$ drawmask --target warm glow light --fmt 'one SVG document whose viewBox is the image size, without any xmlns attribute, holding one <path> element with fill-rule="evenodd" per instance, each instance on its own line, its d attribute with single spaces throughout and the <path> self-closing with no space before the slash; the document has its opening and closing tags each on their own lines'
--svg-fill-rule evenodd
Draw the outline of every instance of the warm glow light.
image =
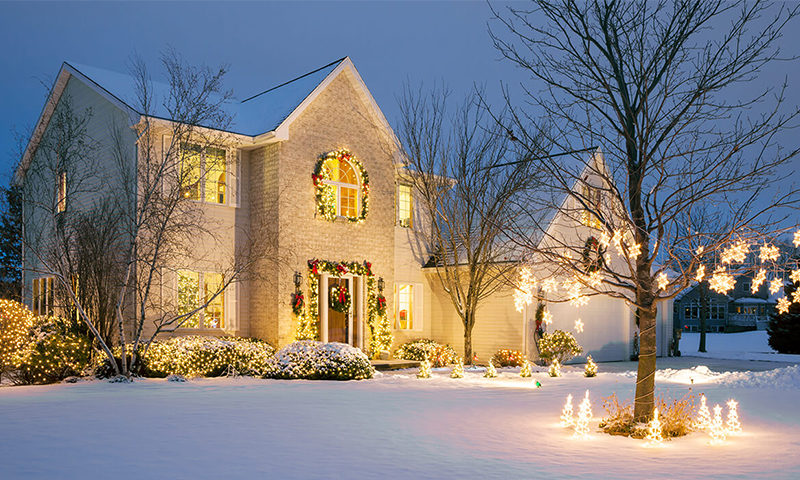
<svg viewBox="0 0 800 480">
<path fill-rule="evenodd" d="M 581 285 L 578 281 L 568 280 L 564 282 L 563 287 L 568 291 L 568 295 L 570 304 L 574 307 L 580 307 L 585 305 L 589 302 L 589 298 L 581 293 Z"/>
<path fill-rule="evenodd" d="M 629 257 L 635 260 L 641 253 L 641 245 L 637 243 L 633 243 L 633 244 L 628 245 Z"/>
<path fill-rule="evenodd" d="M 762 262 L 772 261 L 776 261 L 778 258 L 780 253 L 778 247 L 770 245 L 765 245 L 760 248 L 760 258 Z"/>
<path fill-rule="evenodd" d="M 728 409 L 727 424 L 727 434 L 732 435 L 740 434 L 742 431 L 741 424 L 738 418 L 738 413 L 737 408 L 738 404 L 733 398 L 727 402 Z"/>
<path fill-rule="evenodd" d="M 700 282 L 704 279 L 705 275 L 705 265 L 700 265 L 697 270 L 695 278 L 696 281 Z"/>
<path fill-rule="evenodd" d="M 798 231 L 794 233 L 793 243 L 795 247 L 800 247 L 800 230 L 798 230 Z"/>
<path fill-rule="evenodd" d="M 800 269 L 797 269 L 792 271 L 790 275 L 790 278 L 793 283 L 800 283 Z"/>
<path fill-rule="evenodd" d="M 735 285 L 735 280 L 733 276 L 725 271 L 723 267 L 718 267 L 710 279 L 709 284 L 710 289 L 715 291 L 721 294 L 725 294 L 729 291 L 734 289 Z"/>
<path fill-rule="evenodd" d="M 606 232 L 602 232 L 600 235 L 599 242 L 603 249 L 607 249 L 610 243 L 610 239 L 608 234 Z"/>
<path fill-rule="evenodd" d="M 491 360 L 488 363 L 484 376 L 486 378 L 493 378 L 497 377 L 497 372 Z"/>
<path fill-rule="evenodd" d="M 769 286 L 769 290 L 770 294 L 774 294 L 778 292 L 784 286 L 784 282 L 783 280 L 779 278 L 775 278 L 770 282 Z"/>
<path fill-rule="evenodd" d="M 714 410 L 714 416 L 709 429 L 709 433 L 712 439 L 711 444 L 718 444 L 722 442 L 726 439 L 726 430 L 723 425 L 721 414 L 722 409 L 719 405 L 715 405 Z"/>
<path fill-rule="evenodd" d="M 427 379 L 431 377 L 431 363 L 426 359 L 420 363 L 419 371 L 417 374 L 417 378 L 423 379 Z"/>
<path fill-rule="evenodd" d="M 661 423 L 659 419 L 659 413 L 658 408 L 655 407 L 652 420 L 648 424 L 647 434 L 645 438 L 648 446 L 657 446 L 663 444 L 662 427 Z"/>
<path fill-rule="evenodd" d="M 589 437 L 589 422 L 592 417 L 591 404 L 589 398 L 589 391 L 587 390 L 584 398 L 579 407 L 578 417 L 575 423 L 575 434 L 572 436 L 576 438 L 585 439 Z"/>
<path fill-rule="evenodd" d="M 535 287 L 536 281 L 531 271 L 528 267 L 524 267 L 520 269 L 518 285 L 513 294 L 515 307 L 518 312 L 522 312 L 525 306 L 531 304 L 533 300 L 533 291 Z"/>
<path fill-rule="evenodd" d="M 697 430 L 701 430 L 705 431 L 710 427 L 711 423 L 711 414 L 706 402 L 706 398 L 704 394 L 700 395 L 701 402 L 695 422 L 695 427 Z"/>
<path fill-rule="evenodd" d="M 623 253 L 621 245 L 623 238 L 623 234 L 621 230 L 615 230 L 613 236 L 612 235 L 611 241 L 614 245 L 618 253 L 622 254 Z"/>
<path fill-rule="evenodd" d="M 584 329 L 584 325 L 581 319 L 580 318 L 575 321 L 575 325 L 574 327 L 577 333 L 582 333 Z"/>
<path fill-rule="evenodd" d="M 550 377 L 559 377 L 561 376 L 560 369 L 560 362 L 556 359 L 554 359 L 549 368 L 548 372 Z"/>
<path fill-rule="evenodd" d="M 454 365 L 452 369 L 450 377 L 452 378 L 459 379 L 464 377 L 463 359 L 460 356 L 457 361 Z"/>
<path fill-rule="evenodd" d="M 574 413 L 572 403 L 572 395 L 568 394 L 565 405 L 564 405 L 560 419 L 561 419 L 560 426 L 567 428 L 575 425 Z"/>
<path fill-rule="evenodd" d="M 751 288 L 751 293 L 756 294 L 761 286 L 761 285 L 765 283 L 766 279 L 766 270 L 762 268 L 756 275 L 753 280 Z"/>
<path fill-rule="evenodd" d="M 701 256 L 704 251 L 704 247 L 705 246 L 701 245 L 697 247 L 696 251 L 696 255 Z"/>
<path fill-rule="evenodd" d="M 587 377 L 595 377 L 598 371 L 598 367 L 596 363 L 595 363 L 590 355 L 587 356 L 587 361 L 584 374 Z"/>
<path fill-rule="evenodd" d="M 551 278 L 546 280 L 542 283 L 542 288 L 545 293 L 555 293 L 558 289 L 558 285 L 556 280 Z"/>
<path fill-rule="evenodd" d="M 596 288 L 600 285 L 602 281 L 602 277 L 600 271 L 595 271 L 588 275 L 586 279 L 586 283 L 592 288 Z"/>
<path fill-rule="evenodd" d="M 777 311 L 784 314 L 788 313 L 791 302 L 790 302 L 784 297 L 782 297 L 778 299 L 777 304 Z"/>
<path fill-rule="evenodd" d="M 544 310 L 542 317 L 543 322 L 546 326 L 552 324 L 553 320 L 553 316 L 548 310 Z"/>
<path fill-rule="evenodd" d="M 722 263 L 742 263 L 745 261 L 747 253 L 749 252 L 749 246 L 746 242 L 738 241 L 727 249 L 724 250 L 721 255 L 721 259 Z"/>
<path fill-rule="evenodd" d="M 659 290 L 665 290 L 667 287 L 669 283 L 668 277 L 667 277 L 666 273 L 662 272 L 657 275 L 656 280 Z"/>
</svg>

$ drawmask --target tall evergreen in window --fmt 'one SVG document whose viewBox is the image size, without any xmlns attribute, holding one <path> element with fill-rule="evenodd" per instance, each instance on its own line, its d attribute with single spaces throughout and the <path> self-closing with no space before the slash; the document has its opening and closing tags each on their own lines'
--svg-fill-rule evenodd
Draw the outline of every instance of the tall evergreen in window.
<svg viewBox="0 0 800 480">
<path fill-rule="evenodd" d="M 0 212 L 0 297 L 19 301 L 21 297 L 21 249 L 22 215 L 21 195 L 20 188 L 16 186 L 3 187 L 0 196 L 2 203 L 2 212 Z"/>
</svg>

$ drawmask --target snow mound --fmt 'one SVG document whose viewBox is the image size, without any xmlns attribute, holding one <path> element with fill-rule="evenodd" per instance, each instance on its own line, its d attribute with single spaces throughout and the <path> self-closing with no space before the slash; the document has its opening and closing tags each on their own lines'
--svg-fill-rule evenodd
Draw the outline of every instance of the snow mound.
<svg viewBox="0 0 800 480">
<path fill-rule="evenodd" d="M 725 378 L 721 379 L 720 384 L 736 387 L 766 388 L 789 389 L 800 389 L 800 365 L 793 365 L 788 367 L 778 368 L 773 370 L 758 372 L 746 372 L 728 373 Z"/>
<path fill-rule="evenodd" d="M 374 370 L 367 356 L 359 349 L 343 343 L 324 343 L 316 341 L 305 340 L 292 343 L 280 350 L 276 356 L 276 362 L 277 372 L 273 375 L 277 378 L 292 379 L 323 379 L 344 380 L 373 378 Z"/>
<path fill-rule="evenodd" d="M 691 384 L 708 383 L 716 382 L 728 375 L 728 372 L 721 373 L 712 371 L 707 366 L 699 365 L 685 369 L 678 369 L 666 368 L 657 370 L 656 375 L 656 381 L 663 381 L 675 383 Z M 634 370 L 620 373 L 619 375 L 629 378 L 635 378 L 638 373 Z"/>
</svg>

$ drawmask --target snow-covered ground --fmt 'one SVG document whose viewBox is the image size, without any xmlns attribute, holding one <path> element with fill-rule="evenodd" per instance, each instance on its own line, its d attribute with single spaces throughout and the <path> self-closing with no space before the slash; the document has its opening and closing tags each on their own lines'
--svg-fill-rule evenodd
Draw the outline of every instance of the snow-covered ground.
<svg viewBox="0 0 800 480">
<path fill-rule="evenodd" d="M 704 392 L 711 406 L 736 398 L 745 433 L 718 446 L 709 445 L 707 434 L 697 433 L 669 442 L 662 448 L 645 448 L 643 441 L 594 433 L 589 441 L 571 439 L 571 431 L 558 426 L 558 416 L 568 393 L 579 398 L 589 389 L 596 425 L 602 415 L 602 398 L 615 392 L 622 398 L 632 398 L 635 364 L 601 364 L 598 378 L 583 378 L 581 366 L 567 366 L 563 377 L 552 379 L 541 372 L 533 374 L 544 386 L 535 389 L 531 379 L 521 379 L 514 369 L 503 369 L 497 379 L 484 379 L 480 371 L 468 371 L 465 379 L 449 379 L 447 370 L 435 370 L 433 379 L 418 380 L 411 371 L 380 375 L 372 380 L 354 382 L 286 381 L 247 379 L 197 379 L 182 384 L 153 379 L 123 385 L 97 381 L 47 386 L 0 388 L 0 479 L 91 478 L 140 479 L 257 478 L 505 478 L 800 478 L 800 367 L 756 362 L 760 367 L 779 366 L 777 370 L 725 372 L 706 369 L 699 358 L 692 368 L 660 369 L 657 379 L 658 391 L 673 398 Z"/>
<path fill-rule="evenodd" d="M 737 333 L 706 333 L 706 353 L 698 352 L 700 333 L 683 333 L 679 344 L 682 355 L 693 356 L 707 358 L 734 359 L 786 362 L 800 362 L 800 355 L 779 354 L 768 345 L 768 333 L 762 330 Z"/>
</svg>

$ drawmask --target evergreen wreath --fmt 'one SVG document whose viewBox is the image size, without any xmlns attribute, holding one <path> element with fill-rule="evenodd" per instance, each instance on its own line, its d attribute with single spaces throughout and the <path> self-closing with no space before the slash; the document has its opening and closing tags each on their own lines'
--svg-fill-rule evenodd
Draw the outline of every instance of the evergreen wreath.
<svg viewBox="0 0 800 480">
<path fill-rule="evenodd" d="M 600 244 L 599 240 L 595 236 L 591 236 L 586 240 L 582 254 L 582 263 L 587 273 L 592 273 L 601 269 L 605 264 L 604 256 L 606 251 Z"/>
<path fill-rule="evenodd" d="M 351 296 L 346 286 L 336 286 L 331 288 L 329 299 L 329 307 L 335 311 L 343 313 L 347 313 L 349 311 L 351 304 Z"/>
<path fill-rule="evenodd" d="M 360 213 L 354 217 L 344 217 L 352 223 L 360 223 L 364 221 L 368 213 L 369 187 L 369 177 L 362 163 L 347 149 L 338 149 L 323 155 L 317 162 L 312 178 L 314 184 L 317 204 L 317 213 L 323 218 L 329 221 L 333 221 L 337 219 L 336 206 L 336 187 L 327 183 L 330 179 L 329 172 L 324 168 L 326 161 L 334 159 L 350 163 L 355 169 L 361 183 Z"/>
</svg>

